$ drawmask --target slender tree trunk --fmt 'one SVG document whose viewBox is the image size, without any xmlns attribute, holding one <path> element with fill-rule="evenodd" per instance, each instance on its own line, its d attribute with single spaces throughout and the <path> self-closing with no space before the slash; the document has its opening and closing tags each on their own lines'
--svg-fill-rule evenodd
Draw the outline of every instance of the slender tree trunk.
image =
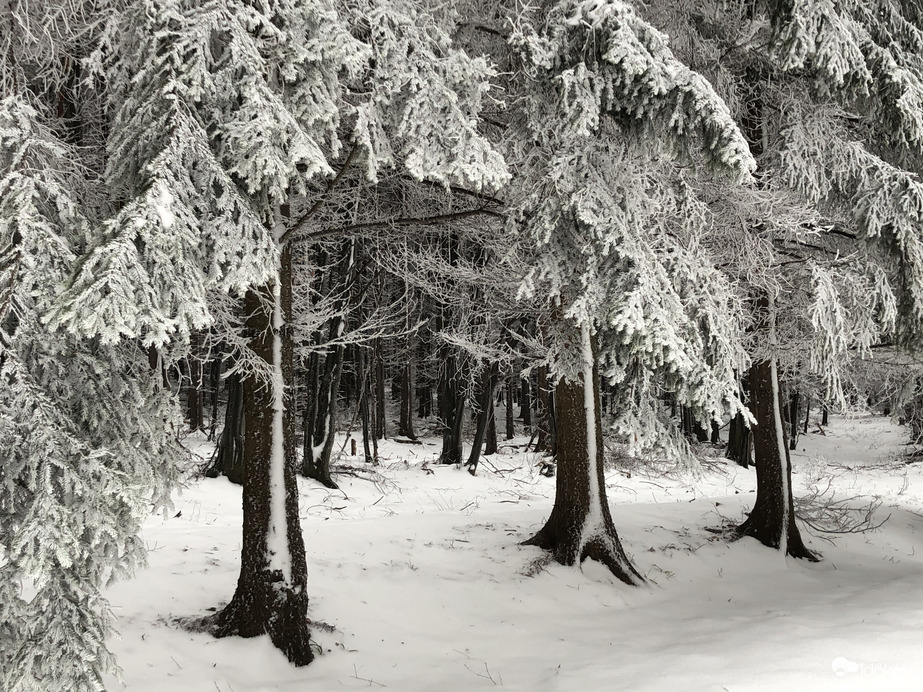
<svg viewBox="0 0 923 692">
<path fill-rule="evenodd" d="M 236 372 L 227 377 L 226 389 L 228 398 L 225 413 L 224 427 L 220 436 L 216 452 L 215 463 L 205 474 L 210 477 L 225 475 L 230 482 L 240 485 L 244 483 L 245 466 L 244 461 L 245 415 L 243 392 L 243 385 L 240 377 Z"/>
<path fill-rule="evenodd" d="M 520 416 L 526 428 L 530 428 L 532 424 L 532 416 L 531 412 L 532 402 L 530 380 L 527 376 L 521 379 L 521 407 Z"/>
<path fill-rule="evenodd" d="M 484 451 L 484 456 L 490 456 L 498 452 L 498 441 L 495 412 L 492 405 L 488 412 L 488 421 L 487 428 Z"/>
<path fill-rule="evenodd" d="M 360 373 L 359 384 L 359 399 L 360 415 L 362 427 L 363 445 L 364 455 L 366 463 L 373 463 L 375 459 L 372 455 L 370 448 L 370 442 L 371 432 L 370 428 L 369 385 L 369 374 L 365 349 L 359 345 L 357 348 L 357 367 Z"/>
<path fill-rule="evenodd" d="M 595 341 L 588 328 L 577 329 L 573 339 L 582 345 L 583 365 L 580 377 L 575 381 L 559 380 L 554 394 L 559 422 L 555 504 L 545 526 L 526 543 L 551 551 L 555 560 L 564 565 L 576 565 L 588 557 L 602 563 L 618 578 L 628 584 L 635 585 L 644 583 L 644 579 L 635 569 L 624 552 L 612 521 L 606 496 L 603 469 L 603 448 Z"/>
<path fill-rule="evenodd" d="M 376 450 L 377 450 L 377 440 L 385 439 L 387 435 L 385 400 L 385 370 L 381 339 L 376 337 L 374 349 L 375 385 L 375 412 L 374 435 Z M 375 457 L 377 460 L 377 451 Z"/>
<path fill-rule="evenodd" d="M 398 435 L 413 440 L 418 439 L 413 427 L 414 391 L 414 370 L 413 363 L 411 358 L 404 367 L 401 372 L 400 385 L 400 414 Z"/>
<path fill-rule="evenodd" d="M 710 443 L 716 445 L 721 443 L 720 435 L 720 427 L 717 422 L 713 420 L 711 423 L 711 430 Z"/>
<path fill-rule="evenodd" d="M 202 364 L 200 358 L 201 335 L 194 332 L 190 335 L 190 354 L 186 360 L 188 369 L 188 379 L 185 384 L 187 407 L 187 417 L 190 432 L 195 432 L 204 429 L 204 406 L 202 382 Z"/>
<path fill-rule="evenodd" d="M 829 412 L 828 407 L 824 404 L 822 411 L 822 417 L 821 426 L 828 426 Z"/>
<path fill-rule="evenodd" d="M 805 411 L 803 429 L 803 434 L 807 435 L 808 431 L 810 418 L 811 408 L 811 398 L 810 396 L 806 398 L 805 407 Z"/>
<path fill-rule="evenodd" d="M 465 402 L 464 396 L 459 390 L 458 382 L 459 374 L 456 355 L 451 346 L 445 345 L 443 351 L 442 367 L 440 371 L 439 389 L 440 393 L 440 417 L 442 425 L 442 449 L 438 463 L 449 464 L 461 464 L 463 452 L 463 429 Z"/>
<path fill-rule="evenodd" d="M 786 554 L 816 562 L 816 557 L 804 544 L 796 523 L 791 485 L 791 462 L 785 442 L 775 360 L 756 361 L 750 368 L 751 410 L 757 422 L 752 431 L 757 475 L 757 498 L 748 519 L 738 529 L 738 535 L 754 537 L 766 546 L 782 550 Z"/>
<path fill-rule="evenodd" d="M 553 394 L 547 383 L 547 367 L 543 366 L 538 369 L 537 378 L 538 430 L 535 448 L 536 453 L 547 453 L 554 456 L 557 450 L 556 431 L 556 423 Z"/>
<path fill-rule="evenodd" d="M 219 354 L 214 357 L 210 364 L 210 372 L 209 376 L 211 396 L 210 402 L 211 406 L 210 416 L 209 441 L 214 439 L 219 413 L 219 404 L 221 383 L 222 360 Z"/>
<path fill-rule="evenodd" d="M 751 431 L 745 419 L 741 414 L 736 414 L 729 423 L 728 442 L 725 453 L 725 457 L 736 462 L 736 463 L 745 468 L 749 468 L 751 461 Z"/>
<path fill-rule="evenodd" d="M 253 335 L 250 344 L 256 356 L 264 360 L 274 373 L 274 382 L 268 383 L 252 374 L 244 378 L 243 397 L 245 407 L 243 515 L 243 538 L 240 575 L 235 593 L 230 603 L 214 617 L 214 632 L 219 636 L 251 637 L 268 634 L 272 642 L 294 665 L 304 665 L 313 660 L 307 614 L 307 571 L 303 538 L 299 521 L 292 395 L 293 369 L 293 344 L 289 323 L 291 319 L 291 253 L 287 245 L 281 249 L 280 264 L 275 282 L 248 292 L 245 301 L 248 328 Z M 277 239 L 284 230 L 284 224 L 279 221 L 274 232 Z"/>
<path fill-rule="evenodd" d="M 491 363 L 481 374 L 478 396 L 478 412 L 476 426 L 476 430 L 468 460 L 466 465 L 471 475 L 475 475 L 480 456 L 483 443 L 487 434 L 493 407 L 493 396 L 496 379 L 497 363 Z M 494 430 L 494 453 L 496 450 L 496 435 Z"/>
<path fill-rule="evenodd" d="M 796 390 L 791 394 L 789 402 L 789 414 L 788 418 L 790 427 L 789 438 L 789 448 L 794 452 L 797 448 L 797 444 L 799 433 L 799 427 L 800 419 L 799 414 L 800 396 L 800 392 Z"/>
<path fill-rule="evenodd" d="M 515 430 L 513 404 L 513 382 L 512 377 L 507 378 L 505 398 L 505 434 L 506 440 L 511 440 L 515 435 Z"/>
</svg>

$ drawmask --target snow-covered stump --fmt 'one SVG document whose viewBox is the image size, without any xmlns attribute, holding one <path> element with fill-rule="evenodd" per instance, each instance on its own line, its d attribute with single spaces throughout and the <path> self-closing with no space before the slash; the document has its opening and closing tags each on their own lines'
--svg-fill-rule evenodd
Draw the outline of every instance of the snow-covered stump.
<svg viewBox="0 0 923 692">
<path fill-rule="evenodd" d="M 313 659 L 307 615 L 307 571 L 304 542 L 299 522 L 293 411 L 290 386 L 293 375 L 293 346 L 287 323 L 291 315 L 291 255 L 286 247 L 281 253 L 278 282 L 248 293 L 245 302 L 247 325 L 253 335 L 250 345 L 255 355 L 271 365 L 273 379 L 272 384 L 250 375 L 244 379 L 245 415 L 243 513 L 243 535 L 240 576 L 232 601 L 210 621 L 207 628 L 217 636 L 253 637 L 268 634 L 272 642 L 296 665 L 306 665 Z"/>
<path fill-rule="evenodd" d="M 819 559 L 804 544 L 796 523 L 791 486 L 791 463 L 788 448 L 785 441 L 779 396 L 778 375 L 774 359 L 757 361 L 750 367 L 749 376 L 751 391 L 751 410 L 756 420 L 756 425 L 752 427 L 754 454 L 757 477 L 757 496 L 753 509 L 748 518 L 737 530 L 738 535 L 754 537 L 766 546 L 778 549 L 788 555 L 813 561 Z"/>
<path fill-rule="evenodd" d="M 577 380 L 561 378 L 554 389 L 558 428 L 556 486 L 555 504 L 545 526 L 525 544 L 551 551 L 556 561 L 564 565 L 576 565 L 589 558 L 606 566 L 617 578 L 630 585 L 643 585 L 644 579 L 633 566 L 623 550 L 611 517 L 605 491 L 603 444 L 599 403 L 599 392 L 594 339 L 585 325 L 581 330 L 582 372 Z"/>
</svg>

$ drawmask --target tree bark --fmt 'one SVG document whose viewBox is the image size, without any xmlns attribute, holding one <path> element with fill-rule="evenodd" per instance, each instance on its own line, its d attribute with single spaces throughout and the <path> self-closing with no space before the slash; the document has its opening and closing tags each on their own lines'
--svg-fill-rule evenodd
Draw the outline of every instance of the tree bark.
<svg viewBox="0 0 923 692">
<path fill-rule="evenodd" d="M 243 379 L 243 395 L 246 423 L 244 437 L 243 538 L 240 575 L 232 601 L 214 617 L 213 632 L 218 636 L 251 637 L 268 634 L 272 642 L 294 665 L 306 665 L 313 659 L 307 615 L 307 571 L 303 538 L 299 521 L 292 393 L 293 369 L 293 343 L 289 325 L 291 318 L 291 256 L 288 246 L 283 246 L 276 281 L 248 292 L 245 301 L 248 329 L 252 335 L 250 345 L 255 355 L 266 362 L 278 379 L 271 384 L 251 374 Z"/>
<path fill-rule="evenodd" d="M 736 463 L 745 468 L 749 468 L 751 461 L 751 431 L 743 415 L 737 414 L 731 420 L 729 424 L 728 441 L 727 447 L 725 453 L 725 457 L 736 462 Z"/>
<path fill-rule="evenodd" d="M 555 456 L 557 449 L 557 435 L 553 393 L 547 382 L 547 367 L 543 366 L 538 369 L 537 380 L 538 428 L 535 450 L 538 453 L 545 453 Z"/>
<path fill-rule="evenodd" d="M 197 333 L 193 332 L 190 336 L 190 353 L 186 360 L 188 371 L 188 378 L 185 383 L 185 390 L 187 406 L 187 417 L 190 432 L 195 432 L 204 429 L 204 401 L 202 383 L 202 365 L 199 352 L 202 337 Z"/>
<path fill-rule="evenodd" d="M 440 371 L 439 388 L 440 418 L 442 426 L 442 448 L 438 463 L 447 464 L 461 464 L 463 452 L 463 428 L 465 401 L 464 396 L 459 390 L 458 381 L 459 375 L 457 363 L 457 357 L 451 346 L 445 344 L 442 348 L 443 357 Z"/>
<path fill-rule="evenodd" d="M 532 417 L 531 412 L 532 402 L 530 381 L 528 377 L 524 377 L 521 381 L 521 406 L 520 417 L 525 427 L 530 428 L 532 424 Z"/>
<path fill-rule="evenodd" d="M 377 337 L 374 342 L 373 358 L 375 375 L 374 439 L 377 451 L 377 440 L 385 439 L 387 435 L 385 400 L 385 370 L 381 339 Z"/>
<path fill-rule="evenodd" d="M 513 381 L 511 376 L 507 381 L 505 397 L 505 434 L 506 440 L 511 440 L 515 435 L 514 415 L 513 406 Z"/>
<path fill-rule="evenodd" d="M 245 421 L 245 411 L 243 393 L 243 386 L 240 377 L 236 372 L 228 376 L 226 383 L 227 401 L 224 426 L 220 436 L 216 452 L 215 463 L 205 474 L 209 477 L 226 476 L 230 482 L 243 486 L 245 469 L 244 457 Z"/>
<path fill-rule="evenodd" d="M 587 558 L 594 559 L 607 567 L 617 578 L 630 585 L 640 585 L 645 581 L 633 566 L 624 552 L 612 521 L 606 496 L 603 466 L 604 462 L 595 339 L 587 327 L 575 328 L 574 340 L 582 344 L 582 372 L 576 381 L 560 379 L 556 385 L 555 398 L 559 423 L 555 503 L 550 516 L 542 529 L 525 543 L 551 551 L 555 560 L 564 565 L 580 564 Z"/>
<path fill-rule="evenodd" d="M 411 440 L 416 440 L 417 438 L 413 425 L 414 413 L 414 370 L 412 357 L 408 353 L 409 359 L 407 363 L 401 371 L 400 386 L 400 414 L 398 435 Z"/>
<path fill-rule="evenodd" d="M 481 373 L 478 395 L 478 408 L 475 434 L 466 467 L 471 475 L 475 475 L 482 448 L 488 429 L 493 407 L 493 396 L 496 379 L 497 363 L 492 363 Z M 494 445 L 496 448 L 496 435 L 494 431 Z"/>
<path fill-rule="evenodd" d="M 752 431 L 757 478 L 757 496 L 753 509 L 748 518 L 737 530 L 738 535 L 754 537 L 766 546 L 779 549 L 794 557 L 817 561 L 817 557 L 805 546 L 796 523 L 791 486 L 791 464 L 787 446 L 785 442 L 775 360 L 770 359 L 754 362 L 750 370 L 749 378 L 752 410 L 756 423 Z"/>
</svg>

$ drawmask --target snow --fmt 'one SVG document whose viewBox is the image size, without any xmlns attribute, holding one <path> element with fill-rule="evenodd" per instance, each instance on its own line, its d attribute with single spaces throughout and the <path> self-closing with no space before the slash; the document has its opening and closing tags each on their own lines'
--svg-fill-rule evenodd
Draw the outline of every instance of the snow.
<svg viewBox="0 0 923 692">
<path fill-rule="evenodd" d="M 787 555 L 787 548 L 789 521 L 789 509 L 788 498 L 789 494 L 788 457 L 785 443 L 786 437 L 784 432 L 780 407 L 780 396 L 776 361 L 774 357 L 770 362 L 772 388 L 774 424 L 776 432 L 775 437 L 778 447 L 777 451 L 780 467 L 780 474 L 782 481 L 782 520 L 780 534 L 779 551 L 784 560 Z"/>
<path fill-rule="evenodd" d="M 858 507 L 877 496 L 882 502 L 875 521 L 891 517 L 877 532 L 837 536 L 833 545 L 804 528 L 808 547 L 823 554 L 823 562 L 779 561 L 778 553 L 749 538 L 730 544 L 705 529 L 741 520 L 754 501 L 755 473 L 715 457 L 698 480 L 627 469 L 606 471 L 607 491 L 622 542 L 650 587 L 628 587 L 593 562 L 579 569 L 541 563 L 542 550 L 519 545 L 542 526 L 552 507 L 555 479 L 538 475 L 537 458 L 503 443 L 499 454 L 484 458 L 478 476 L 432 463 L 439 451 L 438 440 L 425 437 L 423 447 L 382 441 L 382 467 L 337 476 L 342 493 L 299 478 L 301 517 L 308 552 L 310 617 L 335 628 L 313 634 L 324 653 L 306 668 L 292 668 L 265 638 L 217 640 L 180 629 L 173 619 L 205 613 L 233 593 L 239 567 L 241 490 L 222 479 L 194 480 L 176 499 L 175 517 L 152 516 L 144 528 L 151 565 L 136 578 L 108 589 L 122 639 L 112 643 L 130 692 L 214 691 L 253 692 L 377 688 L 456 691 L 481 689 L 674 691 L 679 690 L 918 690 L 923 682 L 923 602 L 919 599 L 923 554 L 915 545 L 923 534 L 923 465 L 894 460 L 904 438 L 903 429 L 880 417 L 832 418 L 830 427 L 801 437 L 792 457 L 794 495 L 828 484 Z M 199 438 L 186 439 L 205 456 L 210 448 Z M 359 458 L 345 457 L 340 462 L 365 469 Z"/>
<path fill-rule="evenodd" d="M 291 584 L 291 558 L 288 539 L 285 504 L 286 494 L 284 473 L 285 463 L 284 436 L 284 384 L 282 358 L 282 339 L 281 334 L 284 323 L 280 276 L 282 267 L 280 255 L 277 261 L 277 278 L 274 284 L 274 299 L 272 319 L 273 333 L 273 407 L 272 440 L 270 463 L 270 519 L 266 542 L 267 562 L 271 571 L 282 572 L 284 584 Z M 280 237 L 284 224 L 276 223 L 276 235 Z"/>
<path fill-rule="evenodd" d="M 159 187 L 159 195 L 153 202 L 153 206 L 162 224 L 165 229 L 170 229 L 175 222 L 175 216 L 172 209 L 174 202 L 174 197 L 166 185 L 162 184 Z"/>
</svg>

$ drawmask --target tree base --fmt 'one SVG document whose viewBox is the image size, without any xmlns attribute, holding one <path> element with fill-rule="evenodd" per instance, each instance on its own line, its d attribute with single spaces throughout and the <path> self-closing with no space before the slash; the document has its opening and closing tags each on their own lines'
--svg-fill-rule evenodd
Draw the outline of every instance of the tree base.
<svg viewBox="0 0 923 692">
<path fill-rule="evenodd" d="M 245 605 L 244 600 L 236 595 L 229 604 L 215 614 L 182 623 L 186 628 L 195 631 L 207 632 L 216 638 L 235 636 L 246 638 L 268 635 L 274 646 L 280 650 L 293 665 L 301 667 L 313 662 L 314 656 L 311 646 L 309 622 L 304 611 L 307 605 L 300 603 L 305 600 L 303 595 L 280 591 L 275 592 L 275 597 L 283 602 L 274 604 L 275 612 L 267 617 L 259 617 L 254 607 Z"/>
<path fill-rule="evenodd" d="M 765 521 L 754 520 L 754 516 L 752 513 L 748 519 L 734 530 L 734 540 L 747 536 L 754 538 L 767 547 L 780 550 L 780 539 Z M 812 562 L 820 562 L 820 557 L 805 546 L 802 538 L 796 526 L 792 522 L 788 528 L 788 534 L 786 544 L 786 555 Z"/>
<path fill-rule="evenodd" d="M 556 562 L 565 566 L 575 566 L 590 558 L 603 565 L 619 580 L 631 586 L 639 586 L 646 583 L 644 579 L 631 564 L 624 552 L 614 528 L 606 528 L 599 531 L 591 538 L 581 544 L 579 532 L 564 532 L 565 537 L 561 538 L 549 519 L 545 526 L 531 538 L 521 544 L 530 545 L 549 551 Z"/>
<path fill-rule="evenodd" d="M 332 478 L 328 470 L 322 470 L 314 466 L 304 465 L 301 470 L 302 475 L 307 478 L 312 479 L 320 483 L 329 489 L 334 490 L 340 490 L 337 484 Z"/>
</svg>

